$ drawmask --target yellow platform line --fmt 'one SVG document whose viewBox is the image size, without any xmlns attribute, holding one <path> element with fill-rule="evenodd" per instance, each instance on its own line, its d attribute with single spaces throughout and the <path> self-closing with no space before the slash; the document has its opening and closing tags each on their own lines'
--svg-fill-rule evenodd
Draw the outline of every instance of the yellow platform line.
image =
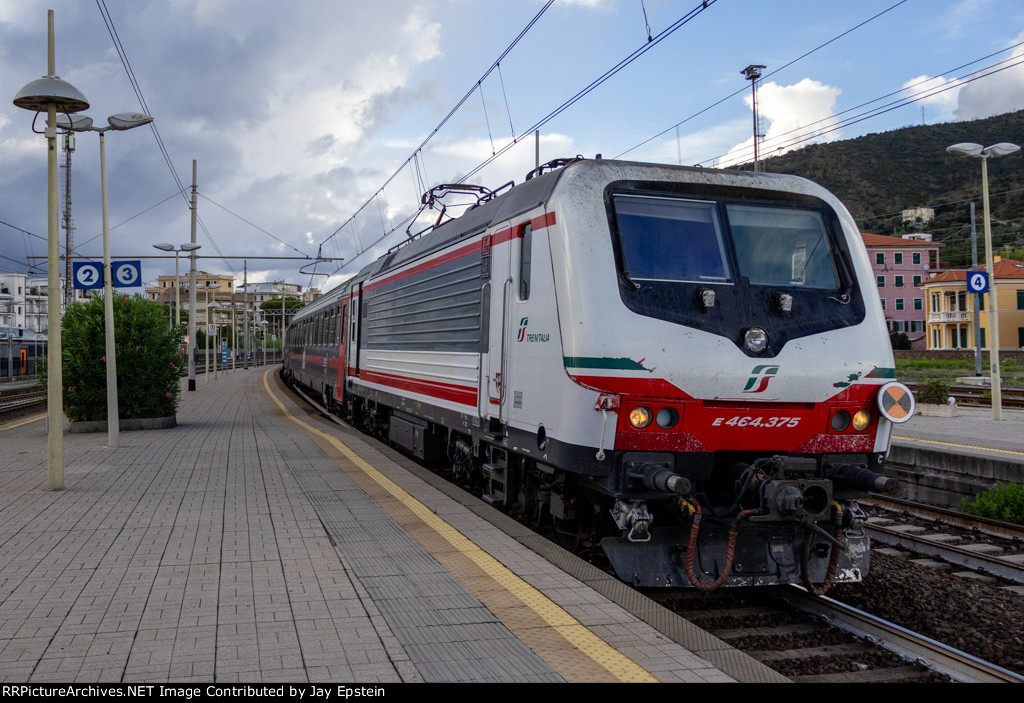
<svg viewBox="0 0 1024 703">
<path fill-rule="evenodd" d="M 40 415 L 30 418 L 16 424 L 10 425 L 11 426 L 0 427 L 0 431 L 6 431 L 12 429 L 41 420 L 48 416 L 45 414 L 40 414 Z"/>
<path fill-rule="evenodd" d="M 618 679 L 628 683 L 657 682 L 657 678 L 602 640 L 563 609 L 503 565 L 423 504 L 366 462 L 340 440 L 314 427 L 294 416 L 273 392 L 267 379 L 271 371 L 267 370 L 262 378 L 265 391 L 288 419 L 328 442 L 368 476 L 404 505 L 428 526 L 521 602 L 532 610 L 570 643 Z"/>
<path fill-rule="evenodd" d="M 990 447 L 960 443 L 949 442 L 945 441 L 901 436 L 895 435 L 893 439 L 905 441 L 933 444 L 952 447 L 963 448 L 1021 456 L 1024 456 L 1024 451 L 1002 449 Z"/>
</svg>

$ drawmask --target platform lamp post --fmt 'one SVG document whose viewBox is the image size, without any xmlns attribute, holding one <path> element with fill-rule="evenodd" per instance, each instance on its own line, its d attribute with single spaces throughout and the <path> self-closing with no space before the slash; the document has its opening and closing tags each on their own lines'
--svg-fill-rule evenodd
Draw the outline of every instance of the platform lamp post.
<svg viewBox="0 0 1024 703">
<path fill-rule="evenodd" d="M 209 297 L 211 290 L 219 289 L 221 284 L 211 284 L 207 283 L 204 287 L 206 294 L 205 316 L 206 320 L 206 361 L 205 365 L 206 369 L 206 381 L 209 382 L 210 372 L 210 336 L 211 328 L 210 309 L 211 305 Z"/>
<path fill-rule="evenodd" d="M 265 319 L 263 319 L 258 323 L 261 329 L 261 338 L 263 353 L 263 366 L 266 366 L 267 362 L 267 330 L 270 323 Z"/>
<path fill-rule="evenodd" d="M 988 175 L 987 162 L 989 158 L 996 158 L 1014 153 L 1020 150 L 1020 146 L 1004 142 L 987 147 L 974 143 L 960 143 L 947 147 L 947 152 L 960 156 L 980 158 L 982 162 L 982 183 L 983 215 L 987 273 L 988 277 L 988 294 L 990 309 L 990 366 L 993 419 L 999 421 L 1003 419 L 1002 414 L 1000 369 L 999 354 L 998 299 L 995 286 L 996 280 L 995 275 L 990 216 Z"/>
<path fill-rule="evenodd" d="M 99 133 L 101 184 L 102 216 L 102 230 L 104 283 L 105 353 L 106 357 L 108 446 L 113 449 L 119 447 L 119 415 L 117 391 L 116 356 L 113 304 L 113 282 L 110 247 L 107 184 L 105 158 L 105 133 L 110 130 L 125 131 L 153 122 L 153 117 L 140 113 L 119 113 L 108 117 L 108 127 L 95 127 L 92 119 L 84 115 L 64 116 L 58 120 L 58 125 L 65 129 L 77 132 L 93 131 Z"/>
<path fill-rule="evenodd" d="M 47 357 L 47 459 L 48 477 L 47 486 L 49 490 L 64 490 L 63 443 L 62 352 L 61 337 L 58 203 L 57 130 L 57 112 L 66 114 L 88 109 L 90 103 L 78 89 L 55 75 L 54 13 L 51 9 L 48 13 L 48 60 L 47 75 L 29 83 L 20 90 L 13 100 L 14 106 L 35 112 L 37 116 L 44 111 L 47 116 L 45 131 L 39 133 L 46 135 L 48 150 L 47 179 L 48 226 Z"/>
<path fill-rule="evenodd" d="M 212 361 L 213 371 L 213 377 L 215 381 L 218 377 L 218 356 L 220 352 L 220 327 L 215 324 L 216 329 L 215 332 L 216 333 L 213 345 L 213 357 Z M 211 309 L 215 311 L 223 307 L 223 305 L 215 301 L 207 305 L 207 316 L 209 317 Z M 207 352 L 208 358 L 210 345 L 209 338 L 209 328 L 208 326 L 207 345 Z"/>
<path fill-rule="evenodd" d="M 175 256 L 175 308 L 176 312 L 175 321 L 175 329 L 180 329 L 180 287 L 179 256 L 180 252 L 191 252 L 201 248 L 202 245 L 188 243 L 182 244 L 176 249 L 173 244 L 163 243 L 159 243 L 152 245 L 157 249 L 169 252 L 174 252 Z M 194 311 L 190 310 L 190 314 L 194 316 Z"/>
</svg>

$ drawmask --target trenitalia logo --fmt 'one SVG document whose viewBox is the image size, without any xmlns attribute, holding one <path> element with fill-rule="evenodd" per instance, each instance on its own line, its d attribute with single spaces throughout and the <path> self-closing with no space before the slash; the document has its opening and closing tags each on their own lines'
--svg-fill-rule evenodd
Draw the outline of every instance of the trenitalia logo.
<svg viewBox="0 0 1024 703">
<path fill-rule="evenodd" d="M 771 378 L 777 374 L 779 369 L 779 365 L 759 365 L 754 367 L 744 389 L 743 393 L 758 393 L 762 392 L 766 389 Z"/>
<path fill-rule="evenodd" d="M 519 335 L 517 341 L 518 342 L 524 341 L 528 322 L 528 317 L 522 317 L 520 323 Z"/>
</svg>

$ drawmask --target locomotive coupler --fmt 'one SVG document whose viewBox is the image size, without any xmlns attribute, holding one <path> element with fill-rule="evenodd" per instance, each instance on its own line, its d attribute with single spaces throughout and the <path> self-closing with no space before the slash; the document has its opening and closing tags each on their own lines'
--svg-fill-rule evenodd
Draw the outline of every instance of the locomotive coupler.
<svg viewBox="0 0 1024 703">
<path fill-rule="evenodd" d="M 610 512 L 619 529 L 624 531 L 628 530 L 627 539 L 631 542 L 646 542 L 651 539 L 650 526 L 653 518 L 647 510 L 646 504 L 642 501 L 632 502 L 617 501 Z"/>
</svg>

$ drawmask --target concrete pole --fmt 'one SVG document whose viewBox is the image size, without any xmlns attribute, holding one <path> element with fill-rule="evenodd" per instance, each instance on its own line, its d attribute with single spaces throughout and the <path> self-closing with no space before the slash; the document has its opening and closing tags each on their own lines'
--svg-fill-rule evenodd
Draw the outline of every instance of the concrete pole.
<svg viewBox="0 0 1024 703">
<path fill-rule="evenodd" d="M 101 131 L 99 135 L 100 143 L 101 191 L 102 214 L 104 289 L 105 300 L 104 304 L 106 369 L 108 440 L 108 447 L 113 448 L 119 447 L 119 414 L 117 388 L 116 359 L 112 270 L 109 232 L 107 182 L 105 163 L 105 134 Z"/>
<path fill-rule="evenodd" d="M 47 125 L 45 134 L 48 146 L 48 263 L 47 366 L 48 375 L 47 388 L 47 450 L 48 490 L 64 490 L 63 443 L 63 392 L 59 252 L 57 135 L 56 104 L 50 103 L 47 110 Z M 55 65 L 54 14 L 51 9 L 48 13 L 48 76 L 56 76 Z"/>
<path fill-rule="evenodd" d="M 988 175 L 987 163 L 988 156 L 982 154 L 982 174 L 984 230 L 989 286 L 988 296 L 990 305 L 989 315 L 990 325 L 990 368 L 993 418 L 996 422 L 1002 420 L 1001 387 L 999 353 L 998 300 L 993 252 L 990 216 Z"/>
</svg>

